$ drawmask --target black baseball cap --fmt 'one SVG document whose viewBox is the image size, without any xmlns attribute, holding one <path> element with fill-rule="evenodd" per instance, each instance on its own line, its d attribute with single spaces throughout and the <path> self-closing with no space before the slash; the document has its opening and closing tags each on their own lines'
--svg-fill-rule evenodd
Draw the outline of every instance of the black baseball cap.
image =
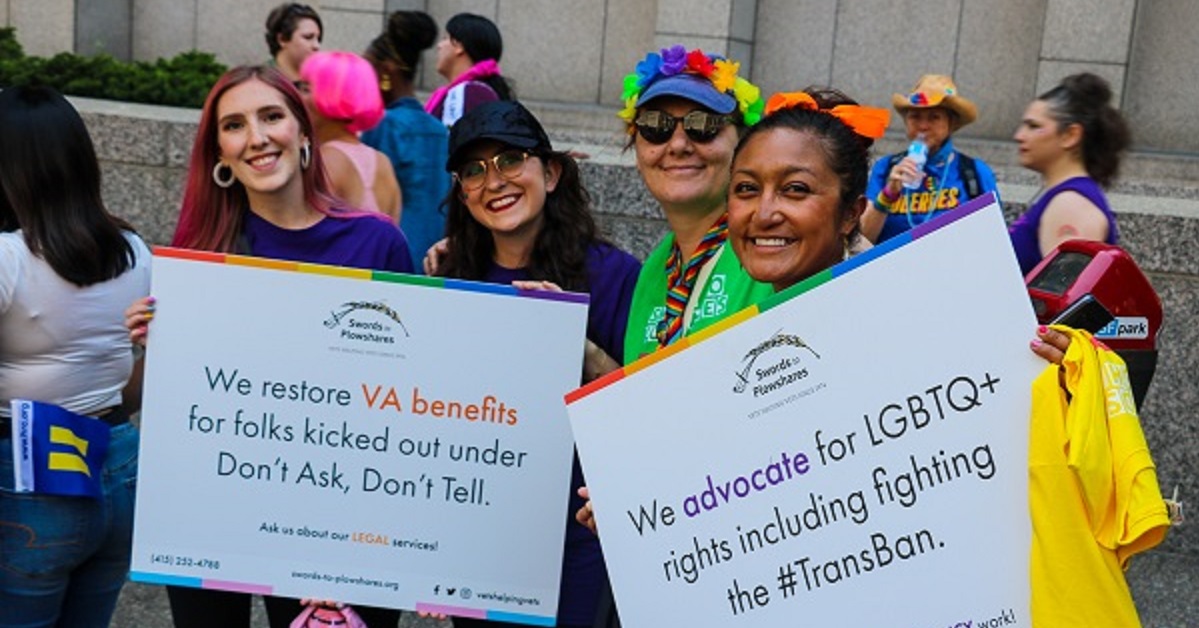
<svg viewBox="0 0 1199 628">
<path fill-rule="evenodd" d="M 449 138 L 449 154 L 445 170 L 452 172 L 462 162 L 464 149 L 473 143 L 482 140 L 494 140 L 520 149 L 550 151 L 552 147 L 547 134 L 533 114 L 517 101 L 493 101 L 478 106 L 470 110 L 451 127 Z"/>
</svg>

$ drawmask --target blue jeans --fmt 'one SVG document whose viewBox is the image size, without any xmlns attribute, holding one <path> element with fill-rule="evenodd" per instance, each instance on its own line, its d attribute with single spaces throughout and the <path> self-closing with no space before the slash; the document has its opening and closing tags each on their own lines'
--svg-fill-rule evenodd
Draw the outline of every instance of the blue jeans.
<svg viewBox="0 0 1199 628">
<path fill-rule="evenodd" d="M 55 627 L 107 628 L 129 569 L 137 467 L 138 431 L 131 423 L 114 427 L 104 468 L 104 500 L 14 493 L 10 437 L 0 439 L 0 627 L 27 628 Z"/>
</svg>

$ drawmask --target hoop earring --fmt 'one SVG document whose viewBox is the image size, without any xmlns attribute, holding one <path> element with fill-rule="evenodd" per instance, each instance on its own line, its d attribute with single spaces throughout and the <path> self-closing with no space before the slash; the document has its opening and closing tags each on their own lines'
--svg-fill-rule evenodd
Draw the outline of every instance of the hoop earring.
<svg viewBox="0 0 1199 628">
<path fill-rule="evenodd" d="M 382 92 L 389 92 L 392 88 L 390 77 L 389 75 L 385 74 L 381 77 L 379 86 Z"/>
<path fill-rule="evenodd" d="M 236 180 L 233 169 L 219 161 L 214 167 L 212 173 L 212 177 L 216 185 L 221 188 L 228 188 L 232 186 Z M 222 178 L 221 173 L 222 169 L 228 170 L 228 178 Z"/>
<path fill-rule="evenodd" d="M 311 149 L 310 144 L 306 143 L 300 148 L 300 164 L 302 169 L 306 170 L 309 166 L 311 162 Z"/>
</svg>

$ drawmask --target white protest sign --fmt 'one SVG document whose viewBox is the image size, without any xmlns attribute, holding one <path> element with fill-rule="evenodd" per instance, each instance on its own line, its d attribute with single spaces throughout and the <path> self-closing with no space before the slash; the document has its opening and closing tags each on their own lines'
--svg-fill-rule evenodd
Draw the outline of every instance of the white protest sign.
<svg viewBox="0 0 1199 628">
<path fill-rule="evenodd" d="M 994 197 L 850 261 L 736 317 L 737 325 L 685 341 L 688 347 L 643 361 L 567 397 L 571 421 L 592 497 L 618 609 L 625 627 L 920 626 L 1029 625 L 1027 477 L 1027 431 L 1031 381 L 1045 365 L 1028 349 L 1036 324 Z"/>
<path fill-rule="evenodd" d="M 556 613 L 572 455 L 571 435 L 561 398 L 578 383 L 587 313 L 585 295 L 520 293 L 509 287 L 159 249 L 154 260 L 153 291 L 159 302 L 148 345 L 132 578 L 140 581 L 324 599 L 552 626 Z"/>
</svg>

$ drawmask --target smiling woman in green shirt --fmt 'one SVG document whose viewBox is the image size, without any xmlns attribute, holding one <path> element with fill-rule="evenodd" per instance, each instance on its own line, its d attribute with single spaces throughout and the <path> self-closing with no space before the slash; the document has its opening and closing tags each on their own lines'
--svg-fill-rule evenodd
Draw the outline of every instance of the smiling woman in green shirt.
<svg viewBox="0 0 1199 628">
<path fill-rule="evenodd" d="M 671 231 L 647 257 L 637 282 L 625 338 L 625 362 L 631 362 L 740 310 L 771 292 L 770 287 L 750 280 L 728 246 L 726 201 L 732 155 L 741 133 L 760 118 L 764 105 L 758 88 L 737 75 L 739 63 L 678 45 L 647 55 L 625 79 L 625 109 L 619 114 L 626 123 L 638 170 L 648 189 L 660 206 Z"/>
</svg>

